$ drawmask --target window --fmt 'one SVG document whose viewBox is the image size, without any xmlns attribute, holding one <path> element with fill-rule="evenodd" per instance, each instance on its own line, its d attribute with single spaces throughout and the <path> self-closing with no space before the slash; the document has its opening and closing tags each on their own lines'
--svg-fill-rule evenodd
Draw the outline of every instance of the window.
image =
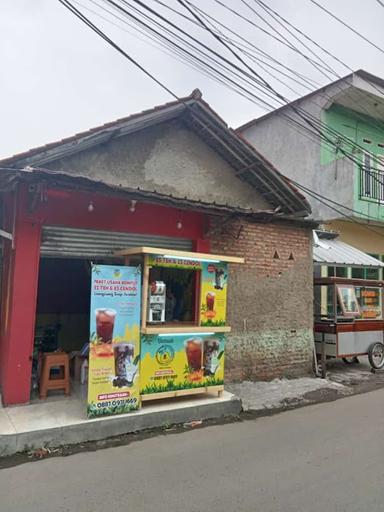
<svg viewBox="0 0 384 512">
<path fill-rule="evenodd" d="M 363 158 L 363 164 L 361 168 L 361 195 L 368 198 L 372 197 L 371 193 L 372 187 L 371 188 L 372 183 L 371 168 L 371 159 L 370 154 L 364 153 Z"/>
<path fill-rule="evenodd" d="M 333 267 L 328 267 L 328 277 L 343 277 L 347 278 L 348 276 L 348 267 L 340 267 L 337 266 Z"/>
<path fill-rule="evenodd" d="M 364 279 L 377 280 L 381 279 L 381 270 L 377 268 L 374 268 L 367 267 L 363 268 L 352 268 L 352 275 L 351 273 L 352 278 L 360 279 Z M 368 254 L 371 256 L 382 261 L 384 261 L 384 255 L 374 254 Z"/>
<path fill-rule="evenodd" d="M 349 317 L 357 317 L 361 316 L 359 304 L 357 299 L 354 286 L 350 285 L 351 286 L 346 286 L 337 286 L 338 299 L 339 299 L 342 310 L 344 316 Z"/>
</svg>

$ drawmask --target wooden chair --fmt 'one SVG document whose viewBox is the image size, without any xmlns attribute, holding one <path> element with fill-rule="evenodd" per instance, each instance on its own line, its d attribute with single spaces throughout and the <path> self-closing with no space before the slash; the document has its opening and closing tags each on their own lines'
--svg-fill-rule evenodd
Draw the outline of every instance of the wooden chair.
<svg viewBox="0 0 384 512">
<path fill-rule="evenodd" d="M 51 353 L 43 353 L 40 383 L 40 398 L 42 399 L 47 397 L 47 391 L 59 389 L 63 389 L 65 395 L 70 395 L 69 356 L 67 353 L 61 352 L 53 352 Z M 57 375 L 51 373 L 51 369 L 60 369 Z"/>
</svg>

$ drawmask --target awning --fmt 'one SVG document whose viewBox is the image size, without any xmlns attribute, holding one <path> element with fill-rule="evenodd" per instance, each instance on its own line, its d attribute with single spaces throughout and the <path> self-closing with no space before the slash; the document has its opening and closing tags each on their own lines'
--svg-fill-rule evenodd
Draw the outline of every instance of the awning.
<svg viewBox="0 0 384 512">
<path fill-rule="evenodd" d="M 377 259 L 350 245 L 335 238 L 331 239 L 323 237 L 318 231 L 318 233 L 314 232 L 313 259 L 315 265 L 338 266 L 359 267 L 384 268 L 384 263 Z"/>
</svg>

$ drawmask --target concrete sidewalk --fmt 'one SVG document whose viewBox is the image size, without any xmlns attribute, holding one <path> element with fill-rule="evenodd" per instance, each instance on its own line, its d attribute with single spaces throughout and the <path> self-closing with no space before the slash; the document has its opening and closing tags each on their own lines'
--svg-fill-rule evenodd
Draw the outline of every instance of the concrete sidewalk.
<svg viewBox="0 0 384 512">
<path fill-rule="evenodd" d="M 384 387 L 384 371 L 372 374 L 366 358 L 360 358 L 361 364 L 347 366 L 339 360 L 333 360 L 327 364 L 327 379 L 308 377 L 296 379 L 279 379 L 269 382 L 245 382 L 226 385 L 226 391 L 220 399 L 215 395 L 199 395 L 145 403 L 140 411 L 123 415 L 100 418 L 90 420 L 86 418 L 86 403 L 83 390 L 74 393 L 68 398 L 51 396 L 44 402 L 38 400 L 30 405 L 0 409 L 0 456 L 10 455 L 18 452 L 46 447 L 56 447 L 93 441 L 99 441 L 149 429 L 160 429 L 196 420 L 220 420 L 224 417 L 237 416 L 243 411 L 252 415 L 263 416 L 298 407 L 332 400 Z"/>
<path fill-rule="evenodd" d="M 79 399 L 68 399 L 35 403 L 29 405 L 4 408 L 0 409 L 0 456 L 12 455 L 18 452 L 45 447 L 51 447 L 95 441 L 147 429 L 159 428 L 191 421 L 212 419 L 238 415 L 242 409 L 240 400 L 228 392 L 224 392 L 221 398 L 215 394 L 205 394 L 146 403 L 141 410 L 122 415 L 110 416 L 101 418 L 87 419 L 86 414 L 86 403 Z"/>
<path fill-rule="evenodd" d="M 260 416 L 315 403 L 329 401 L 355 394 L 363 393 L 384 387 L 384 371 L 372 373 L 367 357 L 361 356 L 359 364 L 347 365 L 338 359 L 327 361 L 327 378 L 323 379 L 312 377 L 307 377 L 295 379 L 278 379 L 268 382 L 245 382 L 226 385 L 226 389 L 240 398 L 245 412 L 250 412 Z"/>
</svg>

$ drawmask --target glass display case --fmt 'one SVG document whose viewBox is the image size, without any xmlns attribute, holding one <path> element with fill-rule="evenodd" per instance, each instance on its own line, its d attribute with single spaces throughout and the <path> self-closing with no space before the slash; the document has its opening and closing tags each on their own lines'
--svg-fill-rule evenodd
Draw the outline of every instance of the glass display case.
<svg viewBox="0 0 384 512">
<path fill-rule="evenodd" d="M 314 331 L 316 354 L 331 358 L 342 358 L 346 363 L 355 360 L 358 355 L 368 355 L 371 366 L 375 369 L 384 368 L 384 355 L 383 332 L 384 328 L 382 295 L 383 291 L 383 281 L 379 281 L 331 277 L 314 279 Z"/>
</svg>

